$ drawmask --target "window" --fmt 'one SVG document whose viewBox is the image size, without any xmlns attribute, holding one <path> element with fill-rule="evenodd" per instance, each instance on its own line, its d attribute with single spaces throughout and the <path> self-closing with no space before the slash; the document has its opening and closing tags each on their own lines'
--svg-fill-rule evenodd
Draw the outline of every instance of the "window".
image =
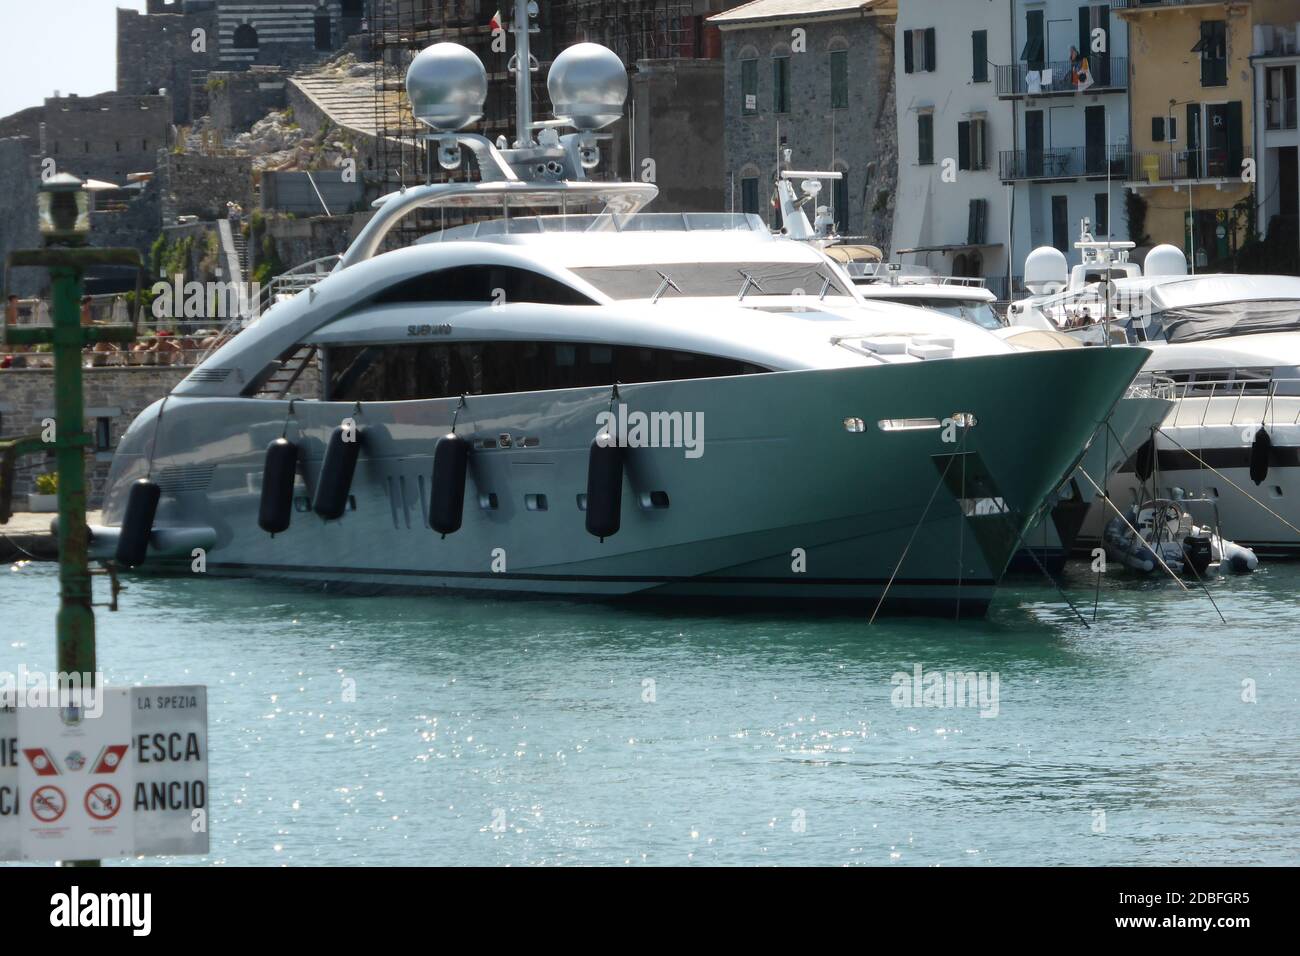
<svg viewBox="0 0 1300 956">
<path fill-rule="evenodd" d="M 463 394 L 499 394 L 641 382 L 666 381 L 762 373 L 767 369 L 738 360 L 675 350 L 575 342 L 485 341 L 330 347 L 326 353 L 330 401 L 397 401 L 452 397 Z"/>
<path fill-rule="evenodd" d="M 1166 130 L 1168 142 L 1172 143 L 1177 142 L 1178 138 L 1177 131 L 1177 117 L 1171 116 L 1167 118 Z"/>
<path fill-rule="evenodd" d="M 550 277 L 527 270 L 508 266 L 470 265 L 429 272 L 400 282 L 377 294 L 372 301 L 379 305 L 421 302 L 525 302 L 570 305 L 590 305 L 595 303 L 585 295 Z"/>
<path fill-rule="evenodd" d="M 1227 81 L 1226 28 L 1225 20 L 1206 20 L 1200 24 L 1200 39 L 1190 52 L 1201 54 L 1201 86 L 1225 86 Z"/>
<path fill-rule="evenodd" d="M 756 59 L 741 60 L 741 114 L 752 114 L 757 112 L 758 63 Z"/>
<path fill-rule="evenodd" d="M 745 214 L 760 214 L 758 178 L 754 176 L 741 178 L 741 211 Z"/>
<path fill-rule="evenodd" d="M 984 198 L 974 198 L 969 201 L 968 218 L 968 230 L 967 243 L 971 245 L 982 245 L 986 243 L 988 202 Z"/>
<path fill-rule="evenodd" d="M 1044 10 L 1031 10 L 1026 12 L 1026 42 L 1019 58 L 1032 70 L 1042 70 L 1045 64 L 1044 23 Z"/>
<path fill-rule="evenodd" d="M 848 108 L 848 51 L 840 50 L 829 53 L 830 63 L 831 109 L 837 109 Z"/>
<path fill-rule="evenodd" d="M 850 206 L 847 176 L 847 171 L 841 170 L 841 179 L 833 180 L 831 193 L 832 197 L 833 213 L 838 231 L 842 234 L 848 233 L 850 218 Z"/>
<path fill-rule="evenodd" d="M 932 72 L 936 70 L 936 37 L 934 28 L 904 30 L 903 44 L 905 73 Z"/>
<path fill-rule="evenodd" d="M 1053 246 L 1069 257 L 1070 251 L 1068 212 L 1068 197 L 1063 195 L 1053 195 L 1051 199 L 1051 211 Z"/>
<path fill-rule="evenodd" d="M 789 56 L 779 56 L 773 58 L 773 110 L 777 113 L 789 113 L 789 72 L 790 60 Z"/>
<path fill-rule="evenodd" d="M 918 113 L 918 164 L 923 165 L 930 165 L 934 163 L 933 144 L 933 113 Z"/>
<path fill-rule="evenodd" d="M 248 23 L 243 23 L 235 29 L 232 40 L 232 48 L 252 50 L 257 48 L 259 44 L 258 35 L 256 29 Z"/>
<path fill-rule="evenodd" d="M 1158 143 L 1165 141 L 1165 117 L 1152 117 L 1152 134 L 1151 132 L 1152 141 Z"/>
<path fill-rule="evenodd" d="M 1297 128 L 1296 68 L 1292 66 L 1267 68 L 1266 75 L 1265 108 L 1266 128 L 1274 130 Z"/>
<path fill-rule="evenodd" d="M 319 51 L 326 51 L 332 49 L 332 27 L 329 13 L 322 7 L 317 12 L 314 18 L 314 31 L 315 49 Z"/>
<path fill-rule="evenodd" d="M 1107 193 L 1096 193 L 1094 199 L 1094 236 L 1110 236 L 1109 217 L 1109 199 Z"/>
<path fill-rule="evenodd" d="M 976 83 L 989 82 L 987 46 L 987 30 L 982 30 L 972 31 L 972 81 Z"/>
<path fill-rule="evenodd" d="M 832 273 L 817 263 L 723 261 L 719 262 L 665 262 L 649 267 L 642 265 L 577 267 L 575 273 L 614 300 L 651 299 L 657 295 L 670 297 L 739 298 L 743 292 L 746 300 L 767 296 L 796 295 L 801 288 L 805 294 L 847 296 L 852 294 Z M 847 206 L 847 189 L 838 195 L 832 190 L 837 213 Z M 665 277 L 671 280 L 673 288 L 665 282 Z"/>
<path fill-rule="evenodd" d="M 958 123 L 958 168 L 962 170 L 983 170 L 988 168 L 986 144 L 986 120 L 982 117 L 978 117 Z"/>
</svg>

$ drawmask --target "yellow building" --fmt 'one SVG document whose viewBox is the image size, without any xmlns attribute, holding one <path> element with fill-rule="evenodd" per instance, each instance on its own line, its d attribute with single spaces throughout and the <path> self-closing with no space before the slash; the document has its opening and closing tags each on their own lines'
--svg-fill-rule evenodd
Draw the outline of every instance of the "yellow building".
<svg viewBox="0 0 1300 956">
<path fill-rule="evenodd" d="M 1133 151 L 1128 167 L 1128 187 L 1146 211 L 1143 231 L 1130 219 L 1136 241 L 1144 230 L 1150 244 L 1171 243 L 1187 251 L 1194 248 L 1196 269 L 1212 269 L 1231 257 L 1247 237 L 1251 208 L 1256 202 L 1254 144 L 1254 72 L 1251 60 L 1253 25 L 1297 20 L 1295 0 L 1113 0 L 1117 15 L 1128 22 L 1130 77 L 1130 140 Z"/>
</svg>

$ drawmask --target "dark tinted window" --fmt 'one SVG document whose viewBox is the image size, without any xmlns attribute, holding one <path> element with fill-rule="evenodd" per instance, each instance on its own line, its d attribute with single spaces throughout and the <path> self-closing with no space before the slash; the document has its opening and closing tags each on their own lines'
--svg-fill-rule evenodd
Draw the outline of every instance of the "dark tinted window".
<svg viewBox="0 0 1300 956">
<path fill-rule="evenodd" d="M 496 394 L 629 383 L 719 377 L 765 372 L 764 368 L 735 360 L 681 351 L 603 344 L 502 341 L 498 342 L 438 343 L 335 347 L 327 350 L 330 401 L 394 401 L 448 397 L 463 394 Z"/>
<path fill-rule="evenodd" d="M 444 302 L 522 302 L 570 305 L 591 305 L 593 301 L 570 287 L 549 277 L 528 270 L 511 267 L 488 265 L 472 265 L 430 272 L 398 283 L 377 295 L 373 301 L 377 304 Z"/>
</svg>

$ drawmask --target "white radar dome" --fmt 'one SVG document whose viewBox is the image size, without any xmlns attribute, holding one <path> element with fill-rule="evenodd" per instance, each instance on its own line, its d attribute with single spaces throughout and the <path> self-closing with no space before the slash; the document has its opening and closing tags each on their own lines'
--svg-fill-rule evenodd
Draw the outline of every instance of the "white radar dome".
<svg viewBox="0 0 1300 956">
<path fill-rule="evenodd" d="M 624 65 L 614 52 L 599 44 L 584 42 L 568 47 L 556 57 L 548 73 L 547 84 L 554 115 L 569 122 L 578 130 L 595 130 L 607 126 L 621 118 L 627 94 L 627 74 Z"/>
<path fill-rule="evenodd" d="M 453 42 L 440 42 L 424 49 L 413 60 L 406 74 L 406 87 L 414 117 L 437 130 L 458 130 L 478 120 L 482 115 L 488 87 L 485 68 L 476 55 L 466 47 Z"/>
</svg>

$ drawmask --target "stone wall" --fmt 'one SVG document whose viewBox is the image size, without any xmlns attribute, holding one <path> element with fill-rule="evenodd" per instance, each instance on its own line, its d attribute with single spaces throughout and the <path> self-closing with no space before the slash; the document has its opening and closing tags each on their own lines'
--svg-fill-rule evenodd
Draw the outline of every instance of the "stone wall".
<svg viewBox="0 0 1300 956">
<path fill-rule="evenodd" d="M 725 164 L 728 191 L 734 190 L 735 210 L 742 211 L 742 179 L 757 178 L 759 186 L 759 212 L 766 216 L 777 171 L 777 152 L 783 145 L 792 149 L 791 168 L 842 171 L 848 188 L 849 216 L 844 234 L 867 237 L 868 241 L 887 247 L 891 235 L 897 182 L 897 138 L 892 21 L 885 18 L 857 18 L 798 22 L 791 19 L 722 31 L 725 66 Z M 830 54 L 831 49 L 846 49 L 848 54 L 848 107 L 831 109 Z M 773 111 L 773 56 L 789 56 L 789 112 L 778 114 Z M 742 111 L 741 61 L 757 60 L 757 111 L 747 114 Z M 805 52 L 791 51 L 792 30 L 797 26 L 807 31 Z M 830 205 L 828 184 L 818 204 Z"/>
<path fill-rule="evenodd" d="M 131 173 L 151 171 L 157 167 L 159 150 L 169 145 L 171 125 L 171 102 L 167 96 L 125 95 L 111 93 L 88 97 L 72 96 L 46 99 L 44 109 L 46 155 L 54 160 L 59 172 L 68 172 L 83 178 L 94 178 L 123 185 Z"/>
<path fill-rule="evenodd" d="M 282 110 L 286 103 L 285 74 L 276 67 L 256 67 L 246 72 L 220 72 L 210 74 L 207 83 L 209 113 L 213 126 L 221 136 L 228 137 L 250 130 L 254 123 L 273 111 Z"/>
<path fill-rule="evenodd" d="M 0 139 L 0 262 L 15 249 L 38 248 L 41 244 L 38 225 L 37 188 L 40 183 L 38 161 L 34 154 L 36 144 L 28 138 Z M 37 293 L 45 284 L 45 272 L 31 269 L 14 269 L 10 275 L 10 289 L 3 290 L 6 297 L 11 292 L 27 298 Z"/>
<path fill-rule="evenodd" d="M 178 216 L 195 215 L 202 219 L 216 219 L 226 215 L 228 201 L 239 202 L 247 211 L 253 208 L 252 159 L 245 156 L 205 156 L 169 154 L 163 158 L 158 173 L 161 188 L 162 220 L 165 224 L 173 224 Z"/>
<path fill-rule="evenodd" d="M 90 244 L 97 247 L 133 248 L 139 251 L 146 262 L 152 245 L 161 230 L 161 206 L 159 185 L 156 177 L 147 182 L 144 187 L 122 208 L 115 206 L 109 209 L 92 211 Z"/>
<path fill-rule="evenodd" d="M 629 98 L 635 105 L 635 179 L 643 179 L 645 159 L 653 159 L 655 178 L 661 192 L 649 209 L 654 212 L 701 211 L 721 211 L 724 207 L 726 177 L 723 150 L 723 64 L 721 60 L 640 60 L 631 76 Z M 629 175 L 625 137 L 620 137 L 605 169 L 621 178 Z M 630 121 L 632 108 L 624 110 Z M 627 122 L 618 124 L 618 128 L 629 126 Z"/>
<path fill-rule="evenodd" d="M 101 506 L 112 459 L 112 450 L 133 419 L 144 409 L 167 394 L 192 370 L 192 366 L 126 366 L 84 369 L 83 390 L 86 412 L 86 429 L 95 441 L 88 452 L 87 465 L 88 508 L 92 510 Z M 52 368 L 30 369 L 0 369 L 0 433 L 9 436 L 40 433 L 43 419 L 53 417 L 54 391 Z M 34 491 L 34 475 L 57 470 L 52 453 L 43 461 L 38 455 L 18 460 L 15 472 L 14 502 L 16 511 L 26 511 L 26 495 Z M 314 362 L 304 370 L 294 387 L 293 394 L 303 398 L 319 398 L 319 369 Z M 101 447 L 103 439 L 107 439 L 107 447 Z M 106 421 L 107 435 L 102 431 Z"/>
<path fill-rule="evenodd" d="M 306 219 L 292 219 L 273 217 L 267 219 L 267 234 L 275 242 L 277 254 L 286 268 L 291 268 L 306 262 L 345 251 L 351 241 L 373 214 L 368 212 L 330 217 L 323 216 Z"/>
</svg>

